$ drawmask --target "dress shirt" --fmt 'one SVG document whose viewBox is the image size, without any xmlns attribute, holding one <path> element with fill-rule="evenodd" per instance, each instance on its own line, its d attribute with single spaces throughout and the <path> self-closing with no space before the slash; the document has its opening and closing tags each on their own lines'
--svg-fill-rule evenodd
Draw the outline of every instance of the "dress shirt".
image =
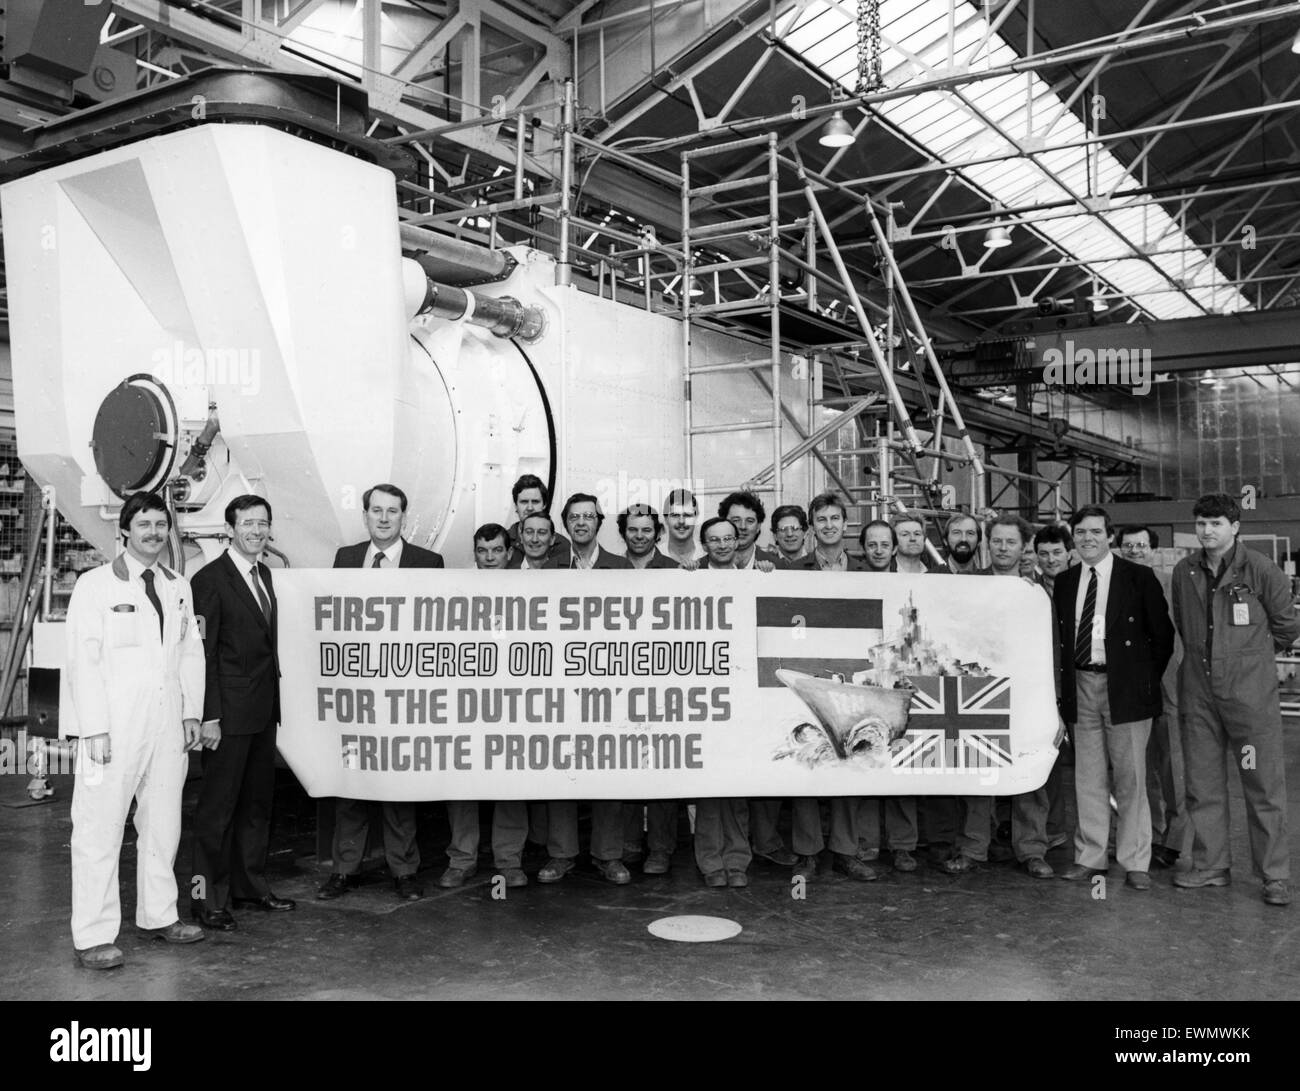
<svg viewBox="0 0 1300 1091">
<path fill-rule="evenodd" d="M 1094 566 L 1090 566 L 1086 562 L 1081 566 L 1075 606 L 1076 639 L 1090 580 L 1090 570 L 1094 567 L 1097 573 L 1097 594 L 1093 618 L 1103 618 L 1103 623 L 1099 625 L 1095 621 L 1092 629 L 1090 658 L 1092 664 L 1102 666 L 1106 665 L 1105 644 L 1105 629 L 1104 620 L 1107 608 L 1109 585 L 1113 568 L 1114 553 L 1107 552 L 1104 558 Z M 1068 650 L 1073 655 L 1073 649 Z"/>
</svg>

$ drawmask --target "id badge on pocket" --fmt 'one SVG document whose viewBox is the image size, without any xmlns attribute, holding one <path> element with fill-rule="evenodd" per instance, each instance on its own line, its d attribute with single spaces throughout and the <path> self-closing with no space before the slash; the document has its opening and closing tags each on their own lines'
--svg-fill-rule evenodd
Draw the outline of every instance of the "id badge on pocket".
<svg viewBox="0 0 1300 1091">
<path fill-rule="evenodd" d="M 1242 602 L 1237 602 L 1232 604 L 1232 622 L 1233 626 L 1245 626 L 1250 624 L 1249 604 Z"/>
</svg>

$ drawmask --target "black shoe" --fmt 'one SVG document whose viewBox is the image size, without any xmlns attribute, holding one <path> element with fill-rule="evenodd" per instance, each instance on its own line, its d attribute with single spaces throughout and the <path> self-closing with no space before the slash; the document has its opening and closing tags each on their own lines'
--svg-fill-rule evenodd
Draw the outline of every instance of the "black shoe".
<svg viewBox="0 0 1300 1091">
<path fill-rule="evenodd" d="M 1156 869 L 1175 868 L 1180 855 L 1178 851 L 1165 846 L 1153 845 L 1151 850 L 1150 867 Z"/>
<path fill-rule="evenodd" d="M 423 896 L 423 889 L 413 876 L 395 877 L 394 884 L 397 897 L 401 900 L 408 901 L 420 900 Z"/>
<path fill-rule="evenodd" d="M 251 908 L 268 912 L 285 912 L 295 910 L 296 902 L 290 899 L 279 897 L 269 892 L 260 898 L 232 898 L 232 903 L 235 908 Z"/>
<path fill-rule="evenodd" d="M 235 918 L 226 909 L 214 910 L 208 910 L 200 906 L 192 909 L 192 918 L 205 929 L 227 932 L 236 930 L 237 925 Z"/>
<path fill-rule="evenodd" d="M 356 885 L 355 880 L 353 876 L 335 873 L 330 875 L 329 879 L 317 889 L 317 898 L 323 900 L 329 900 L 337 898 L 345 894 Z"/>
</svg>

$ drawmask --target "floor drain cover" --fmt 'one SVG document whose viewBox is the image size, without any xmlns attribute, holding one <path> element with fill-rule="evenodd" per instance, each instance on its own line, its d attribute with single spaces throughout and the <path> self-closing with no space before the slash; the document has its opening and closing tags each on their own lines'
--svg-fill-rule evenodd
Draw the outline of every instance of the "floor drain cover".
<svg viewBox="0 0 1300 1091">
<path fill-rule="evenodd" d="M 736 922 L 723 918 L 694 915 L 661 918 L 648 925 L 648 932 L 659 938 L 679 942 L 693 943 L 712 942 L 733 938 L 741 933 L 743 927 Z"/>
</svg>

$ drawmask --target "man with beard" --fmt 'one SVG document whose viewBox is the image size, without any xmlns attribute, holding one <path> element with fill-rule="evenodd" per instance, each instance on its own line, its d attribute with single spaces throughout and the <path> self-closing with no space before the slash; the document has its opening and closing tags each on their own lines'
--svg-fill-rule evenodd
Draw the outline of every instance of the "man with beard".
<svg viewBox="0 0 1300 1091">
<path fill-rule="evenodd" d="M 848 554 L 842 542 L 848 513 L 844 502 L 832 492 L 814 497 L 809 506 L 808 518 L 817 542 L 811 555 L 793 566 L 797 571 L 860 572 L 868 570 L 866 565 Z M 833 869 L 859 881 L 870 881 L 876 878 L 875 871 L 859 858 L 859 808 L 864 805 L 876 808 L 876 841 L 879 837 L 877 800 L 866 801 L 851 797 L 834 797 L 829 800 L 830 842 Z M 792 834 L 793 850 L 797 858 L 793 872 L 794 876 L 810 880 L 817 875 L 817 858 L 826 846 L 821 823 L 819 799 L 810 797 L 792 799 Z"/>
<path fill-rule="evenodd" d="M 992 798 L 987 796 L 959 796 L 954 798 L 956 806 L 956 841 L 954 854 L 943 864 L 948 874 L 959 874 L 973 870 L 988 860 L 993 812 Z M 946 571 L 952 574 L 989 575 L 989 570 L 978 567 L 977 552 L 983 537 L 982 527 L 972 515 L 959 513 L 951 517 L 945 527 L 945 540 L 949 553 Z"/>
<path fill-rule="evenodd" d="M 494 803 L 491 834 L 494 866 L 509 889 L 527 886 L 527 877 L 522 868 L 522 856 L 528 828 L 528 804 L 523 801 L 498 801 Z M 451 834 L 447 851 L 449 865 L 437 881 L 441 888 L 458 888 L 477 873 L 480 836 L 480 802 L 453 800 L 446 803 Z M 505 570 L 509 556 L 507 530 L 498 524 L 490 523 L 477 528 L 473 537 L 476 568 L 480 570 Z"/>
<path fill-rule="evenodd" d="M 978 561 L 978 553 L 983 537 L 982 529 L 979 523 L 971 514 L 960 513 L 951 517 L 945 527 L 945 541 L 949 550 L 948 567 L 952 574 L 987 575 L 989 571 L 980 567 Z"/>
</svg>

